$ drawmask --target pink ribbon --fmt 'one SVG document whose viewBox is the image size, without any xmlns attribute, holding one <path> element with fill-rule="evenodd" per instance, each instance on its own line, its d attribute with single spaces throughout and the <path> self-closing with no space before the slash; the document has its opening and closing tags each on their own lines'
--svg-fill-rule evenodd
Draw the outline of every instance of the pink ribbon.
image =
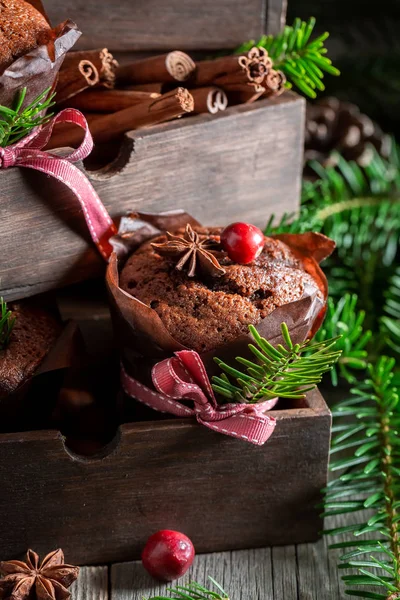
<svg viewBox="0 0 400 600">
<path fill-rule="evenodd" d="M 86 119 L 80 112 L 74 109 L 65 109 L 53 118 L 49 124 L 32 132 L 17 143 L 4 148 L 0 148 L 0 170 L 16 166 L 30 168 L 44 173 L 53 177 L 62 182 L 70 188 L 80 202 L 91 237 L 104 258 L 108 260 L 112 252 L 112 248 L 108 241 L 110 237 L 116 233 L 116 227 L 93 187 L 87 178 L 73 163 L 84 159 L 89 155 L 93 147 L 93 142 Z M 62 157 L 43 151 L 50 139 L 55 125 L 61 123 L 69 123 L 81 127 L 85 133 L 82 144 L 75 150 L 66 156 Z"/>
<path fill-rule="evenodd" d="M 271 435 L 276 425 L 275 418 L 263 414 L 277 403 L 277 399 L 270 400 L 255 404 L 229 404 L 221 406 L 217 404 L 210 382 L 203 363 L 198 353 L 188 350 L 184 350 L 175 353 L 174 357 L 161 361 L 152 368 L 152 379 L 157 392 L 152 390 L 128 375 L 126 371 L 122 366 L 121 375 L 122 385 L 126 393 L 155 410 L 162 412 L 170 413 L 179 417 L 188 417 L 195 416 L 198 422 L 208 428 L 227 435 L 242 439 L 259 446 L 263 445 Z M 182 401 L 190 400 L 194 402 L 194 409 L 182 404 Z"/>
</svg>

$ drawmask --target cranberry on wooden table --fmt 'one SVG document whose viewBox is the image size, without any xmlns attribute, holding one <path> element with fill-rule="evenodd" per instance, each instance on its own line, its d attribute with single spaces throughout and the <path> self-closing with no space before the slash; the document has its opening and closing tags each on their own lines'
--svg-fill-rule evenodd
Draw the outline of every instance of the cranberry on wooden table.
<svg viewBox="0 0 400 600">
<path fill-rule="evenodd" d="M 193 563 L 195 552 L 194 546 L 189 538 L 182 533 L 171 530 L 161 530 L 149 537 L 142 553 L 142 564 L 151 576 L 162 581 L 172 581 L 183 576 Z"/>
<path fill-rule="evenodd" d="M 241 264 L 247 264 L 252 262 L 261 254 L 265 241 L 264 236 L 261 230 L 257 227 L 247 223 L 237 222 L 227 226 L 221 233 L 221 243 L 223 248 L 227 253 L 230 259 L 235 262 Z"/>
</svg>

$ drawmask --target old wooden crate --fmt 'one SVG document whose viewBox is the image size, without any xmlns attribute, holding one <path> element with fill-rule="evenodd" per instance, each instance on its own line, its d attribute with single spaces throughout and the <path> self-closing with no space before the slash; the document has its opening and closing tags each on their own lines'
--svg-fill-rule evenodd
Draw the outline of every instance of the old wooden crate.
<svg viewBox="0 0 400 600">
<path fill-rule="evenodd" d="M 126 134 L 118 159 L 102 168 L 86 172 L 111 215 L 115 217 L 134 209 L 157 212 L 182 207 L 204 223 L 226 224 L 238 219 L 264 226 L 270 215 L 297 211 L 301 181 L 303 142 L 304 100 L 292 93 L 286 93 L 279 98 L 230 108 L 221 114 L 194 116 Z M 105 268 L 90 241 L 78 203 L 65 186 L 39 173 L 16 168 L 0 171 L 0 294 L 8 300 L 25 297 L 97 275 Z M 242 41 L 280 28 L 284 15 L 284 2 L 280 0 L 253 0 L 245 3 L 234 0 L 186 0 L 162 1 L 121 0 L 111 6 L 109 0 L 76 0 L 66 3 L 61 0 L 48 0 L 44 3 L 53 22 L 60 22 L 67 14 L 85 29 L 81 45 L 88 47 L 108 45 L 111 50 L 133 50 L 195 49 L 232 48 Z"/>
<path fill-rule="evenodd" d="M 61 435 L 57 430 L 0 435 L 0 512 L 8 522 L 0 537 L 0 555 L 3 559 L 14 558 L 30 547 L 43 554 L 60 545 L 71 563 L 94 564 L 138 558 L 148 535 L 164 527 L 181 530 L 190 536 L 198 552 L 289 544 L 317 540 L 322 524 L 316 504 L 320 501 L 320 489 L 326 485 L 331 415 L 320 393 L 316 390 L 308 395 L 303 407 L 271 411 L 277 422 L 275 431 L 264 447 L 258 447 L 223 436 L 200 426 L 192 419 L 178 419 L 124 424 L 113 441 L 99 457 L 89 459 L 74 455 L 65 446 Z"/>
<path fill-rule="evenodd" d="M 75 0 L 68 2 L 64 0 L 42 0 L 52 22 L 60 22 L 68 18 L 74 19 L 84 27 L 84 34 L 78 44 L 80 48 L 93 48 L 106 46 L 115 51 L 165 51 L 176 49 L 193 51 L 198 50 L 217 50 L 234 48 L 247 39 L 258 39 L 265 33 L 276 33 L 284 26 L 286 2 L 282 0 L 167 0 L 119 0 L 115 3 L 108 0 Z"/>
</svg>

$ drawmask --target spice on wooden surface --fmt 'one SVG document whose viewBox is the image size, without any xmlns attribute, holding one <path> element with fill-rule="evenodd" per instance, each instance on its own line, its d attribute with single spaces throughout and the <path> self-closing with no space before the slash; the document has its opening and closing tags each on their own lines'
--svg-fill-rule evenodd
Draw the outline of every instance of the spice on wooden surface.
<svg viewBox="0 0 400 600">
<path fill-rule="evenodd" d="M 0 598 L 5 600 L 11 598 L 15 600 L 28 600 L 28 598 L 39 600 L 67 600 L 72 596 L 67 588 L 79 577 L 79 567 L 64 564 L 64 552 L 59 549 L 46 555 L 40 564 L 38 554 L 28 549 L 25 562 L 13 560 L 0 563 L 0 573 L 4 576 L 0 583 Z"/>
<path fill-rule="evenodd" d="M 168 121 L 193 111 L 194 107 L 193 98 L 189 91 L 184 88 L 178 88 L 161 96 L 114 113 L 93 118 L 90 124 L 90 129 L 95 143 L 107 142 L 130 130 Z M 70 128 L 53 135 L 49 145 L 48 149 L 75 145 L 80 143 L 82 139 L 82 132 L 76 128 Z"/>
<path fill-rule="evenodd" d="M 266 88 L 258 84 L 253 83 L 241 84 L 234 83 L 228 84 L 230 83 L 224 85 L 224 91 L 225 91 L 230 105 L 242 104 L 246 103 L 250 103 L 254 102 L 260 98 L 266 93 Z"/>
<path fill-rule="evenodd" d="M 228 99 L 224 90 L 214 86 L 207 87 L 197 88 L 190 90 L 194 100 L 194 113 L 207 113 L 215 114 L 226 109 L 228 105 Z"/>
<path fill-rule="evenodd" d="M 189 83 L 191 87 L 198 87 L 207 86 L 214 83 L 217 78 L 243 70 L 239 62 L 239 56 L 226 56 L 211 60 L 199 61 L 196 64 L 196 70 L 193 76 L 190 80 Z"/>
<path fill-rule="evenodd" d="M 60 104 L 84 90 L 97 85 L 110 89 L 114 87 L 115 81 L 115 73 L 118 63 L 107 49 L 98 50 L 71 52 L 67 54 L 60 72 L 58 83 L 56 89 L 56 102 Z"/>
<path fill-rule="evenodd" d="M 174 51 L 169 53 L 136 61 L 127 65 L 123 65 L 118 68 L 116 74 L 118 83 L 146 84 L 157 82 L 183 82 L 188 80 L 195 70 L 196 66 L 194 62 L 186 53 L 179 51 Z"/>
<path fill-rule="evenodd" d="M 265 96 L 276 96 L 281 94 L 285 91 L 286 75 L 281 71 L 277 71 L 272 68 L 266 77 L 265 77 L 264 81 L 264 85 L 266 89 Z"/>
<path fill-rule="evenodd" d="M 70 99 L 67 106 L 78 109 L 84 112 L 105 113 L 113 113 L 130 107 L 137 104 L 158 98 L 161 94 L 151 92 L 124 90 L 105 90 L 96 89 L 92 90 L 86 90 Z"/>
</svg>

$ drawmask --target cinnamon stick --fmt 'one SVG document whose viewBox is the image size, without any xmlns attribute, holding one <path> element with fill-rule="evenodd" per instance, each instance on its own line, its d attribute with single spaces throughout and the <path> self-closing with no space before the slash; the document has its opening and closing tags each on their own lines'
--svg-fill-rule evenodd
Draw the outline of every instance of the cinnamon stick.
<svg viewBox="0 0 400 600">
<path fill-rule="evenodd" d="M 100 113 L 111 113 L 116 112 L 137 104 L 158 98 L 161 94 L 141 91 L 113 90 L 107 90 L 96 89 L 92 90 L 86 90 L 68 100 L 68 107 L 79 109 L 84 112 L 86 111 Z"/>
<path fill-rule="evenodd" d="M 136 61 L 136 62 L 120 66 L 117 70 L 117 80 L 119 85 L 128 83 L 139 84 L 175 82 L 183 82 L 188 80 L 195 70 L 196 66 L 193 60 L 187 54 L 180 51 L 174 51 L 169 53 Z"/>
<path fill-rule="evenodd" d="M 226 109 L 228 105 L 228 100 L 227 96 L 223 90 L 214 86 L 192 89 L 191 91 L 194 101 L 194 112 L 199 114 L 202 113 L 206 113 L 215 114 Z"/>
<path fill-rule="evenodd" d="M 130 130 L 152 125 L 171 120 L 193 111 L 194 103 L 192 95 L 185 88 L 178 88 L 159 97 L 111 114 L 93 118 L 90 124 L 91 133 L 96 143 L 107 142 Z M 69 128 L 68 131 L 56 132 L 52 137 L 47 149 L 69 146 L 74 146 L 80 143 L 82 139 L 82 132 L 75 128 Z"/>
<path fill-rule="evenodd" d="M 196 70 L 189 83 L 196 87 L 208 86 L 214 83 L 217 78 L 240 71 L 241 71 L 241 66 L 239 62 L 239 56 L 228 56 L 210 60 L 200 61 L 196 63 Z"/>
<path fill-rule="evenodd" d="M 282 94 L 285 90 L 285 85 L 287 80 L 285 74 L 281 71 L 277 71 L 272 68 L 266 77 L 265 77 L 264 81 L 264 85 L 266 89 L 265 94 L 267 97 L 274 96 L 278 96 Z"/>
<path fill-rule="evenodd" d="M 124 85 L 123 88 L 124 90 L 133 91 L 140 91 L 145 92 L 162 94 L 164 90 L 163 89 L 164 84 L 160 82 L 156 83 L 152 83 L 133 85 Z"/>
<path fill-rule="evenodd" d="M 266 93 L 266 88 L 260 85 L 254 83 L 240 84 L 230 83 L 224 85 L 224 90 L 228 98 L 229 104 L 237 105 L 236 104 L 252 103 L 261 97 Z"/>
<path fill-rule="evenodd" d="M 212 60 L 198 62 L 196 71 L 191 81 L 195 86 L 201 86 L 213 84 L 222 86 L 224 82 L 229 82 L 262 84 L 264 78 L 272 67 L 272 62 L 268 55 L 268 52 L 263 48 L 253 47 L 247 54 L 235 56 L 227 56 Z"/>
<path fill-rule="evenodd" d="M 97 85 L 108 88 L 113 88 L 115 83 L 115 72 L 118 64 L 109 51 L 105 48 L 98 50 L 71 52 L 67 54 L 61 69 L 56 90 L 56 102 L 60 104 L 84 90 Z"/>
</svg>

